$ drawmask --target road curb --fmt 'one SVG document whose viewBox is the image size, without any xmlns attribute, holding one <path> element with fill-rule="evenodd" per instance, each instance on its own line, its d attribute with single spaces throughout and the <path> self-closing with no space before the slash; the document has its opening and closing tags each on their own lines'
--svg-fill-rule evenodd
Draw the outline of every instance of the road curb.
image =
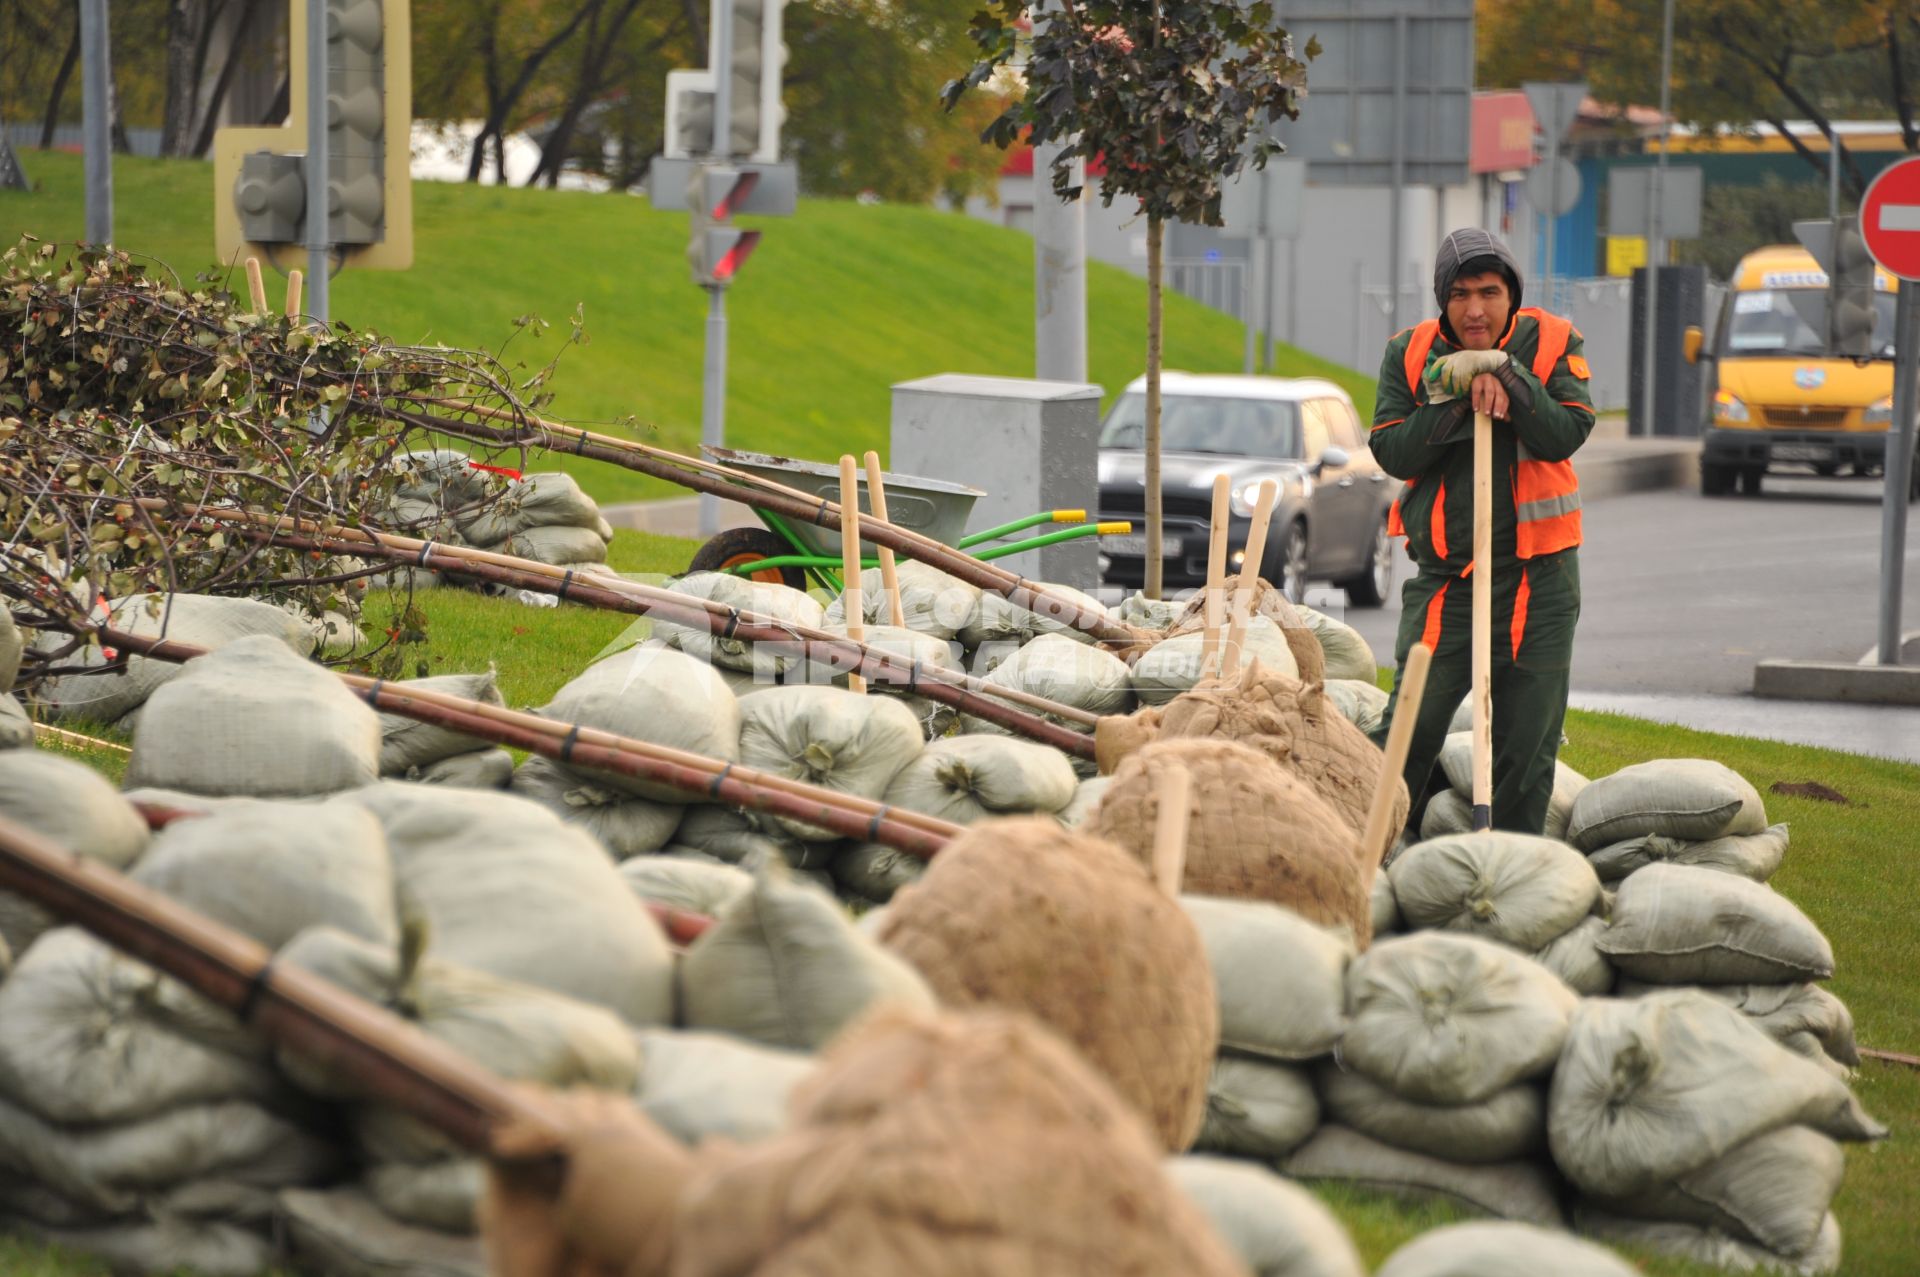
<svg viewBox="0 0 1920 1277">
<path fill-rule="evenodd" d="M 1635 492 L 1694 487 L 1699 479 L 1699 443 L 1692 440 L 1675 440 L 1668 444 L 1646 441 L 1611 443 L 1595 440 L 1573 458 L 1583 499 L 1596 500 Z"/>
<path fill-rule="evenodd" d="M 1920 667 L 1868 665 L 1831 662 L 1765 660 L 1755 664 L 1753 690 L 1758 698 L 1844 702 L 1866 704 L 1920 706 Z"/>
</svg>

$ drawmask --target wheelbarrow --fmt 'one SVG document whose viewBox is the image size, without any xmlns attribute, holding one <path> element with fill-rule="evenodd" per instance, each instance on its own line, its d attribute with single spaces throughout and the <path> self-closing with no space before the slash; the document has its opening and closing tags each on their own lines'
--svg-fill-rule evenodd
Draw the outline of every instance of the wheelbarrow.
<svg viewBox="0 0 1920 1277">
<path fill-rule="evenodd" d="M 988 561 L 1081 537 L 1129 533 L 1131 523 L 1088 523 L 1085 509 L 1044 510 L 970 535 L 963 532 L 976 500 L 986 495 L 982 490 L 941 480 L 883 472 L 888 521 Z M 692 558 L 689 571 L 718 571 L 804 590 L 811 579 L 837 595 L 843 589 L 839 532 L 788 520 L 765 509 L 753 508 L 764 526 L 725 530 L 703 544 Z M 703 446 L 703 453 L 725 465 L 831 501 L 840 500 L 840 474 L 834 465 L 741 450 Z M 1052 523 L 1076 525 L 1012 540 L 1006 538 Z M 858 485 L 861 511 L 872 514 L 864 475 Z M 878 566 L 877 556 L 862 558 L 862 568 Z M 869 541 L 861 541 L 863 557 L 875 549 Z"/>
</svg>

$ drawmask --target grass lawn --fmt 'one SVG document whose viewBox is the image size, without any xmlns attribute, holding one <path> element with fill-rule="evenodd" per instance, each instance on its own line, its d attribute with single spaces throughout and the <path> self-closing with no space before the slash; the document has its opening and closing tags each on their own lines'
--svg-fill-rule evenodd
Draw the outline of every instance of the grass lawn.
<svg viewBox="0 0 1920 1277">
<path fill-rule="evenodd" d="M 1843 753 L 1694 731 L 1613 715 L 1573 711 L 1563 758 L 1588 776 L 1605 775 L 1626 764 L 1664 757 L 1719 758 L 1751 781 L 1766 799 L 1769 818 L 1792 825 L 1792 848 L 1773 884 L 1803 908 L 1831 939 L 1838 967 L 1830 987 L 1852 1008 L 1862 1046 L 1920 1055 L 1920 944 L 1910 920 L 1916 878 L 1910 858 L 1920 843 L 1920 768 Z M 451 589 L 419 596 L 430 617 L 429 663 L 435 673 L 497 666 L 506 700 L 516 706 L 538 705 L 629 626 L 633 618 L 566 605 L 546 610 Z M 1920 1152 L 1912 1136 L 1920 1126 L 1920 1071 L 1868 1061 L 1853 1083 L 1867 1109 L 1894 1129 L 1892 1139 L 1874 1147 L 1849 1146 L 1847 1178 L 1835 1208 L 1846 1236 L 1846 1277 L 1908 1277 L 1920 1267 Z M 1352 1232 L 1370 1266 L 1414 1235 L 1465 1216 L 1444 1205 L 1408 1205 L 1369 1193 L 1335 1187 L 1321 1191 Z M 683 569 L 695 542 L 620 531 L 610 552 L 623 572 L 669 572 Z M 0 1245 L 0 1272 L 72 1277 L 104 1269 L 39 1248 Z M 1848 797 L 1848 806 L 1767 792 L 1773 783 L 1816 780 Z M 1707 1277 L 1718 1269 L 1641 1256 L 1636 1258 L 1651 1277 Z M 106 750 L 69 751 L 118 778 L 125 758 Z"/>
<path fill-rule="evenodd" d="M 728 440 L 738 446 L 815 458 L 887 448 L 891 384 L 946 372 L 1029 377 L 1033 374 L 1033 242 L 1027 234 L 920 207 L 803 199 L 796 217 L 760 221 L 766 236 L 726 301 L 730 320 Z M 418 183 L 414 190 L 416 265 L 406 272 L 344 271 L 333 283 L 334 316 L 404 341 L 498 350 L 520 315 L 535 313 L 554 325 L 544 336 L 518 334 L 505 353 L 537 369 L 561 346 L 576 306 L 583 309 L 589 344 L 565 351 L 552 411 L 575 422 L 621 423 L 613 429 L 688 452 L 698 443 L 706 298 L 691 282 L 685 265 L 686 215 L 655 211 L 645 199 L 623 195 Z M 152 256 L 187 277 L 213 266 L 213 172 L 204 162 L 115 157 L 115 239 L 118 246 Z M 1145 280 L 1095 261 L 1088 268 L 1089 376 L 1112 396 L 1145 367 Z M 78 239 L 84 224 L 82 161 L 74 155 L 25 151 L 21 160 L 37 189 L 0 192 L 0 246 L 25 233 L 66 242 Z M 1169 293 L 1166 300 L 1165 366 L 1199 372 L 1240 370 L 1244 329 L 1230 317 Z M 601 464 L 569 465 L 602 503 L 679 494 L 684 490 Z M 1373 378 L 1282 347 L 1280 372 L 1331 376 L 1349 388 L 1364 416 L 1372 412 Z"/>
</svg>

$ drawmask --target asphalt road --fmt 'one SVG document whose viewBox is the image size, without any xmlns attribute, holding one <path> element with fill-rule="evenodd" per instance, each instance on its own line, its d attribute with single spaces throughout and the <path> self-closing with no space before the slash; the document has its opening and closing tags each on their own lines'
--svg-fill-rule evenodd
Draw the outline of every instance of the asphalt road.
<svg viewBox="0 0 1920 1277">
<path fill-rule="evenodd" d="M 1594 501 L 1587 505 L 1582 556 L 1583 611 L 1574 651 L 1574 703 L 1746 734 L 1774 736 L 1920 761 L 1920 710 L 1759 701 L 1750 696 L 1753 665 L 1766 657 L 1854 662 L 1876 644 L 1881 523 L 1879 481 L 1806 477 L 1767 476 L 1761 497 L 1704 498 L 1691 489 L 1642 492 Z M 1341 591 L 1315 589 L 1307 602 L 1345 618 L 1365 635 L 1382 661 L 1390 661 L 1399 608 L 1347 609 Z M 1903 630 L 1920 630 L 1920 507 L 1910 506 L 1904 577 Z"/>
</svg>

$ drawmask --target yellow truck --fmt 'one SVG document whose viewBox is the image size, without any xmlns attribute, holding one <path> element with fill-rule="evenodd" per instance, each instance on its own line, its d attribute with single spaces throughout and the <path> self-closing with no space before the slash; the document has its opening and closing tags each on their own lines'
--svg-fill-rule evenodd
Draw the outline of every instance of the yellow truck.
<svg viewBox="0 0 1920 1277">
<path fill-rule="evenodd" d="M 1686 329 L 1684 352 L 1690 363 L 1705 359 L 1714 364 L 1714 395 L 1703 437 L 1701 489 L 1705 495 L 1759 494 L 1764 473 L 1808 468 L 1821 476 L 1882 474 L 1892 410 L 1895 279 L 1877 269 L 1873 359 L 1827 358 L 1823 349 L 1828 278 L 1808 251 L 1795 246 L 1770 246 L 1741 259 L 1721 311 L 1712 350 L 1705 351 L 1700 328 Z M 1910 496 L 1920 500 L 1920 461 L 1909 482 Z"/>
</svg>

